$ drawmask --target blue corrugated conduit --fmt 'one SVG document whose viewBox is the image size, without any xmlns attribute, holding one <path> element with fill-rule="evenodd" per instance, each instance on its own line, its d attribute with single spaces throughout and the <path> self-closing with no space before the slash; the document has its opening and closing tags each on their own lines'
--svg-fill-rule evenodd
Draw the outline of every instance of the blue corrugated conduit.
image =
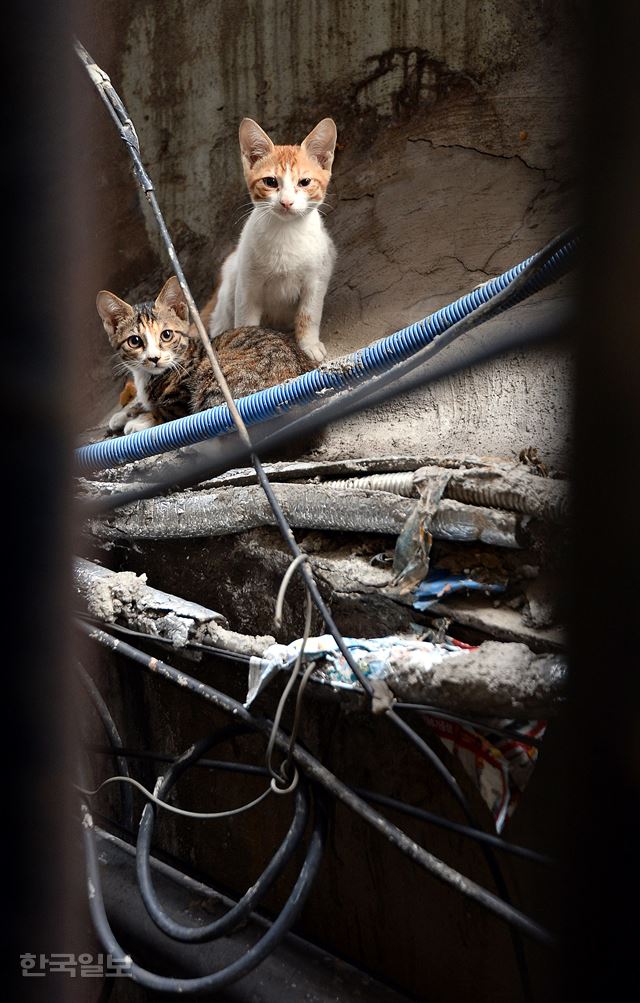
<svg viewBox="0 0 640 1003">
<path fill-rule="evenodd" d="M 345 389 L 406 359 L 479 307 L 487 303 L 516 279 L 532 260 L 532 256 L 424 319 L 349 355 L 325 364 L 286 383 L 264 389 L 237 401 L 238 410 L 248 426 L 268 420 L 299 405 L 311 402 L 321 393 Z M 81 472 L 94 471 L 141 459 L 216 437 L 233 429 L 233 421 L 226 404 L 140 431 L 84 446 L 76 450 L 76 460 Z M 563 244 L 515 295 L 501 304 L 500 313 L 554 282 L 566 272 L 578 244 L 577 236 Z"/>
</svg>

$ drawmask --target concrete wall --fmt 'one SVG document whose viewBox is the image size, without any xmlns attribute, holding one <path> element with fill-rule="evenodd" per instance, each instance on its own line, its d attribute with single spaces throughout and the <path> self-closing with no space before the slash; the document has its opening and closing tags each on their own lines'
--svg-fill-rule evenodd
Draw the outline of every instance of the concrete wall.
<svg viewBox="0 0 640 1003">
<path fill-rule="evenodd" d="M 143 154 L 196 296 L 203 302 L 212 288 L 220 262 L 237 239 L 246 198 L 236 139 L 238 122 L 244 115 L 255 117 L 277 141 L 299 141 L 321 116 L 331 114 L 338 122 L 339 140 L 327 222 L 340 252 L 325 308 L 324 339 L 334 358 L 418 319 L 531 253 L 575 217 L 571 202 L 572 136 L 578 89 L 579 16 L 572 3 L 393 0 L 244 0 L 112 2 L 95 10 L 78 32 L 125 100 L 140 135 Z M 513 453 L 533 443 L 554 463 L 565 462 L 570 434 L 570 363 L 564 352 L 537 350 L 486 365 L 330 432 L 323 448 L 326 455 L 360 454 L 364 434 L 370 451 L 432 450 Z M 81 153 L 96 172 L 96 244 L 104 254 L 104 285 L 123 295 L 153 296 L 169 272 L 149 213 L 135 192 L 126 157 L 97 100 Z M 88 415 L 98 419 L 115 399 L 106 344 L 90 298 L 87 304 Z M 541 318 L 559 290 L 552 290 L 530 306 Z"/>
</svg>

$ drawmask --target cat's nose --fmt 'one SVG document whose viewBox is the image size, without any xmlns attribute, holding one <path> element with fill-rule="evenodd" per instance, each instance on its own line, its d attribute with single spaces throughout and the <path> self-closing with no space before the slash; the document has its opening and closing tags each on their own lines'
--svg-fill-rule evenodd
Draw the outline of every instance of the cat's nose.
<svg viewBox="0 0 640 1003">
<path fill-rule="evenodd" d="M 289 209 L 293 204 L 293 200 L 289 199 L 284 199 L 284 198 L 280 200 L 280 204 L 284 207 L 282 208 Z"/>
<path fill-rule="evenodd" d="M 156 366 L 159 361 L 159 357 L 154 357 L 148 356 L 146 360 L 152 364 L 152 365 Z"/>
</svg>

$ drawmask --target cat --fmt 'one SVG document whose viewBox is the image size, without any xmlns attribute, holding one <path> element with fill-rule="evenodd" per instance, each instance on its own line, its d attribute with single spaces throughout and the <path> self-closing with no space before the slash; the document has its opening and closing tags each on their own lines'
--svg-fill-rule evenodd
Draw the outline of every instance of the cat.
<svg viewBox="0 0 640 1003">
<path fill-rule="evenodd" d="M 165 284 L 155 301 L 131 305 L 107 290 L 101 290 L 96 297 L 96 306 L 111 344 L 119 357 L 120 368 L 130 373 L 136 390 L 132 398 L 128 384 L 120 396 L 121 408 L 112 415 L 109 421 L 109 431 L 128 434 L 189 413 L 191 394 L 186 376 L 200 355 L 200 344 L 189 330 L 189 311 L 177 278 L 173 275 Z"/>
<path fill-rule="evenodd" d="M 219 288 L 210 319 L 209 331 L 213 339 L 232 328 L 263 323 L 279 329 L 293 329 L 299 347 L 313 362 L 321 362 L 328 354 L 320 338 L 320 326 L 325 296 L 336 257 L 335 247 L 323 224 L 320 212 L 330 178 L 337 136 L 336 126 L 332 119 L 324 118 L 298 146 L 276 146 L 256 122 L 244 118 L 238 129 L 243 169 L 253 207 L 236 248 L 223 263 Z"/>
<path fill-rule="evenodd" d="M 105 289 L 98 293 L 96 305 L 111 344 L 116 350 L 123 367 L 132 374 L 133 388 L 127 383 L 120 397 L 120 409 L 113 414 L 109 422 L 109 432 L 126 434 L 224 403 L 224 399 L 197 333 L 189 323 L 189 309 L 177 278 L 173 275 L 165 284 L 156 300 L 132 306 Z M 312 368 L 310 361 L 297 345 L 291 335 L 258 326 L 243 326 L 225 333 L 216 342 L 216 352 L 233 397 L 239 398 L 298 376 Z"/>
</svg>

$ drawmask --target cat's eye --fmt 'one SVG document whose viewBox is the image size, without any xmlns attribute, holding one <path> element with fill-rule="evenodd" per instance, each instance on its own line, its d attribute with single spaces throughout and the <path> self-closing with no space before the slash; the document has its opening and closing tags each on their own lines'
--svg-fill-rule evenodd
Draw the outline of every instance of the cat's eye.
<svg viewBox="0 0 640 1003">
<path fill-rule="evenodd" d="M 266 177 L 262 179 L 265 185 L 270 188 L 274 189 L 278 187 L 278 183 L 277 178 L 270 176 L 272 177 Z"/>
<path fill-rule="evenodd" d="M 143 341 L 141 337 L 137 335 L 131 335 L 127 340 L 128 345 L 133 348 L 138 348 L 143 345 Z"/>
<path fill-rule="evenodd" d="M 168 342 L 172 340 L 174 336 L 174 332 L 170 330 L 163 330 L 160 335 L 160 340 L 164 342 Z"/>
<path fill-rule="evenodd" d="M 310 178 L 301 178 L 297 183 L 301 186 L 306 187 L 310 184 L 311 180 Z"/>
</svg>

